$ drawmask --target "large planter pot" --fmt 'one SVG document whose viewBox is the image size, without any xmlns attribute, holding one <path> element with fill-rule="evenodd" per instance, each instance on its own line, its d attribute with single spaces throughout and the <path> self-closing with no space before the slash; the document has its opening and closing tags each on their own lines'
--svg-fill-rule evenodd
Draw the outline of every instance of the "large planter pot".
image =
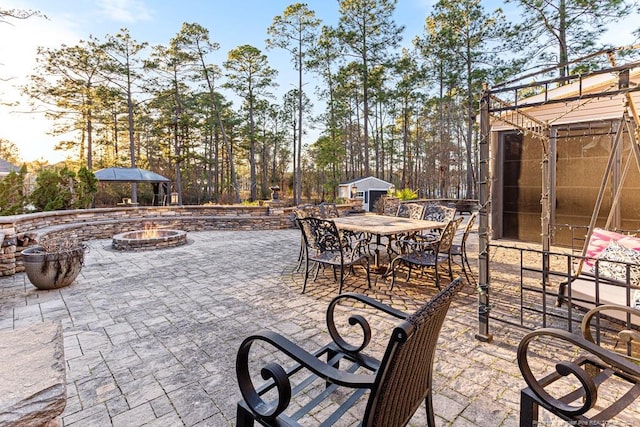
<svg viewBox="0 0 640 427">
<path fill-rule="evenodd" d="M 39 289 L 54 289 L 64 287 L 69 285 L 75 280 L 83 265 L 84 261 L 85 245 L 79 245 L 72 248 L 63 250 L 58 252 L 47 252 L 40 246 L 34 246 L 27 248 L 22 251 L 22 258 L 27 276 L 31 283 Z"/>
</svg>

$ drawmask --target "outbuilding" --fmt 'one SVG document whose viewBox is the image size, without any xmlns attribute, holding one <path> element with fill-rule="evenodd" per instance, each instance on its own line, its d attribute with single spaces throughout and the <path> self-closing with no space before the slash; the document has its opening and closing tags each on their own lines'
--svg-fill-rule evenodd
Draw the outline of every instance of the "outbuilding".
<svg viewBox="0 0 640 427">
<path fill-rule="evenodd" d="M 0 159 L 0 178 L 7 176 L 10 172 L 14 172 L 18 173 L 20 171 L 20 167 L 14 165 L 7 161 L 3 159 Z"/>
<path fill-rule="evenodd" d="M 371 211 L 375 205 L 376 201 L 395 188 L 393 184 L 378 178 L 372 176 L 366 177 L 356 178 L 339 184 L 338 195 L 341 199 L 362 200 L 363 208 L 366 211 Z"/>
</svg>

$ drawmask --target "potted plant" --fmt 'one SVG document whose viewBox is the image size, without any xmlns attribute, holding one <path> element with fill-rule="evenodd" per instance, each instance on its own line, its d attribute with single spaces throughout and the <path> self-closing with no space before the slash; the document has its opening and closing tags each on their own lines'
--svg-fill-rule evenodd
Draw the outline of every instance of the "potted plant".
<svg viewBox="0 0 640 427">
<path fill-rule="evenodd" d="M 27 276 L 31 283 L 39 289 L 54 289 L 64 287 L 69 285 L 75 280 L 81 269 L 84 263 L 84 255 L 87 248 L 85 244 L 67 240 L 63 241 L 57 241 L 54 240 L 41 243 L 41 245 L 28 247 L 22 251 L 22 258 Z"/>
</svg>

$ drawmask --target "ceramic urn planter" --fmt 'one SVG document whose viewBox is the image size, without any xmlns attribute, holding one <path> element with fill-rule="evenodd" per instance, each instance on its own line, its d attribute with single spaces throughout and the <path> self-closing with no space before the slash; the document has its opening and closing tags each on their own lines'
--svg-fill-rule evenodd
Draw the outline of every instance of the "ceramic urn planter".
<svg viewBox="0 0 640 427">
<path fill-rule="evenodd" d="M 77 277 L 83 265 L 84 261 L 85 246 L 82 244 L 78 244 L 71 247 L 67 247 L 53 251 L 49 249 L 48 251 L 41 246 L 34 246 L 27 248 L 22 251 L 22 258 L 27 276 L 31 283 L 39 289 L 43 290 L 60 288 L 70 285 Z"/>
</svg>

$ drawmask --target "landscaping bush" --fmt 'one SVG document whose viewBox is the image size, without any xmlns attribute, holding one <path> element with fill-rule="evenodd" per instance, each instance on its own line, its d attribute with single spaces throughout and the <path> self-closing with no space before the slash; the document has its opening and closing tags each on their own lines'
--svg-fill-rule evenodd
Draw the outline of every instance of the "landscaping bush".
<svg viewBox="0 0 640 427">
<path fill-rule="evenodd" d="M 64 167 L 60 169 L 44 169 L 40 171 L 36 179 L 36 188 L 29 197 L 30 201 L 38 211 L 46 211 L 85 208 L 90 207 L 97 190 L 97 180 L 94 174 L 85 167 L 81 167 L 76 173 Z"/>
</svg>

